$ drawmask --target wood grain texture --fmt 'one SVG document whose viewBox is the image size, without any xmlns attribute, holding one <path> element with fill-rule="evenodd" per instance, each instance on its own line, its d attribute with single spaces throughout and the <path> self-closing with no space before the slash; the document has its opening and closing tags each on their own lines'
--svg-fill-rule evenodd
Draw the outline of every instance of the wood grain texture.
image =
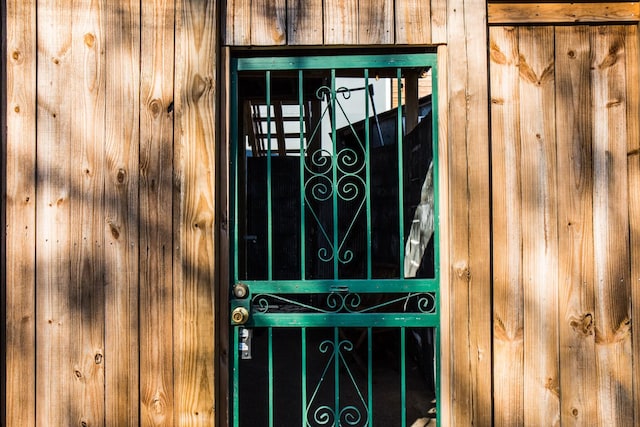
<svg viewBox="0 0 640 427">
<path fill-rule="evenodd" d="M 73 328 L 79 324 L 78 308 L 81 300 L 78 290 L 71 285 L 71 249 L 70 198 L 73 192 L 71 179 L 72 105 L 73 98 L 67 95 L 74 88 L 70 84 L 77 76 L 72 53 L 72 11 L 58 0 L 38 2 L 37 14 L 38 30 L 37 88 L 38 98 L 37 121 L 37 210 L 36 225 L 37 229 L 36 254 L 36 347 L 37 351 L 36 378 L 36 425 L 71 425 L 82 416 L 73 399 L 78 395 L 77 389 L 79 382 L 72 359 L 77 358 L 77 346 L 71 343 L 79 338 Z"/>
<path fill-rule="evenodd" d="M 0 417 L 4 417 L 6 425 L 35 426 L 36 396 L 36 326 L 35 321 L 36 261 L 34 248 L 36 244 L 36 168 L 36 5 L 34 1 L 10 0 L 4 5 L 3 29 L 2 34 L 6 39 L 2 69 L 0 76 L 6 84 L 0 109 L 0 130 L 2 137 L 3 162 L 2 167 L 2 188 L 6 198 L 3 203 L 2 265 L 6 280 L 3 292 L 5 306 L 1 310 L 6 319 L 5 330 L 0 333 L 6 345 L 0 353 L 4 358 L 6 371 L 0 377 L 3 382 L 0 393 L 1 404 Z"/>
<path fill-rule="evenodd" d="M 633 425 L 633 407 L 631 374 L 632 370 L 630 316 L 631 295 L 629 269 L 628 215 L 626 101 L 626 83 L 624 29 L 618 26 L 599 26 L 592 30 L 592 43 L 594 54 L 592 68 L 593 96 L 593 150 L 594 188 L 593 203 L 595 279 L 596 284 L 595 329 L 598 417 L 598 425 Z"/>
<path fill-rule="evenodd" d="M 557 425 L 559 421 L 559 395 L 557 307 L 557 217 L 555 126 L 553 27 L 538 27 L 519 29 L 519 49 L 520 99 L 527 101 L 521 104 L 520 114 L 522 223 L 523 227 L 522 246 L 523 256 L 522 265 L 524 297 L 524 324 L 532 326 L 524 328 L 524 402 L 539 402 L 539 404 L 525 406 L 524 425 Z"/>
<path fill-rule="evenodd" d="M 431 0 L 431 44 L 438 45 L 445 44 L 447 41 L 447 0 Z"/>
<path fill-rule="evenodd" d="M 174 238 L 176 242 L 173 253 L 174 287 L 173 309 L 174 313 L 174 379 L 175 389 L 174 426 L 213 426 L 215 422 L 215 361 L 214 356 L 216 333 L 214 329 L 214 306 L 219 302 L 213 297 L 216 253 L 214 246 L 216 213 L 215 191 L 216 167 L 216 99 L 217 95 L 216 70 L 218 58 L 216 17 L 218 1 L 183 0 L 177 2 L 176 19 L 175 132 L 174 164 L 176 181 L 174 192 Z M 219 328 L 224 328 L 225 323 L 220 322 Z"/>
<path fill-rule="evenodd" d="M 358 3 L 355 1 L 331 0 L 324 0 L 323 6 L 324 8 L 322 16 L 324 23 L 324 44 L 331 45 L 339 44 L 350 45 L 357 44 L 359 19 L 358 14 Z M 320 16 L 316 12 L 313 16 Z"/>
<path fill-rule="evenodd" d="M 223 21 L 225 24 L 225 37 L 224 44 L 232 46 L 247 46 L 251 44 L 251 0 L 227 0 L 225 9 L 223 13 Z"/>
<path fill-rule="evenodd" d="M 487 142 L 489 138 L 487 105 L 488 101 L 486 43 L 486 6 L 484 2 L 455 0 L 448 3 L 447 26 L 450 56 L 447 66 L 448 73 L 450 169 L 450 188 L 455 188 L 451 195 L 449 218 L 451 230 L 455 230 L 451 237 L 450 263 L 451 273 L 450 306 L 450 321 L 452 358 L 451 373 L 452 414 L 451 425 L 490 425 L 492 408 L 491 397 L 491 317 L 490 304 L 489 227 L 489 152 Z"/>
<path fill-rule="evenodd" d="M 491 120 L 492 161 L 493 253 L 493 325 L 494 365 L 493 369 L 494 391 L 494 423 L 498 426 L 520 426 L 524 424 L 524 348 L 523 343 L 524 321 L 524 307 L 522 267 L 522 242 L 523 234 L 521 218 L 522 213 L 520 172 L 520 108 L 518 64 L 519 60 L 518 31 L 515 27 L 496 27 L 490 29 Z"/>
<path fill-rule="evenodd" d="M 173 340 L 173 232 L 172 210 L 173 188 L 173 119 L 172 109 L 174 86 L 174 2 L 162 0 L 142 2 L 141 15 L 140 145 L 140 183 L 139 187 L 140 209 L 140 368 L 140 421 L 143 426 L 156 425 L 170 425 L 173 421 L 174 395 L 173 372 L 174 363 Z"/>
<path fill-rule="evenodd" d="M 488 14 L 489 24 L 527 24 L 544 23 L 548 24 L 571 23 L 636 22 L 640 20 L 640 2 L 597 2 L 587 3 L 583 2 L 565 3 L 508 3 L 488 2 Z"/>
<path fill-rule="evenodd" d="M 397 44 L 427 44 L 431 42 L 431 5 L 429 1 L 415 0 L 407 0 L 405 1 L 396 2 L 395 13 L 396 25 L 395 40 Z"/>
<path fill-rule="evenodd" d="M 323 20 L 317 18 L 322 15 L 322 0 L 287 0 L 287 45 L 320 45 L 323 41 Z"/>
<path fill-rule="evenodd" d="M 65 91 L 70 90 L 74 94 L 68 119 L 70 127 L 69 187 L 70 221 L 68 225 L 70 240 L 70 280 L 69 284 L 70 310 L 69 314 L 71 335 L 66 357 L 72 364 L 74 379 L 69 405 L 76 417 L 75 423 L 94 425 L 104 424 L 104 281 L 104 183 L 105 179 L 104 158 L 105 96 L 104 27 L 103 15 L 105 4 L 101 1 L 84 0 L 76 2 L 72 8 L 71 75 L 60 76 Z"/>
<path fill-rule="evenodd" d="M 592 131 L 591 102 L 592 98 L 590 74 L 591 60 L 590 29 L 584 25 L 579 27 L 555 27 L 557 149 L 558 197 L 558 321 L 560 349 L 560 367 L 561 417 L 563 425 L 590 425 L 597 417 L 597 407 L 593 398 L 593 391 L 596 387 L 594 319 L 594 272 L 593 259 L 594 253 L 592 204 L 593 200 Z"/>
<path fill-rule="evenodd" d="M 105 13 L 106 110 L 105 145 L 105 220 L 102 226 L 105 230 L 105 386 L 105 425 L 139 425 L 139 367 L 138 357 L 140 349 L 138 333 L 139 270 L 138 187 L 139 181 L 140 113 L 139 109 L 140 67 L 140 2 L 131 0 L 107 3 Z"/>
<path fill-rule="evenodd" d="M 451 190 L 450 183 L 450 157 L 448 139 L 448 125 L 449 121 L 448 100 L 448 75 L 447 68 L 449 52 L 446 45 L 440 45 L 437 49 L 437 75 L 438 131 L 439 202 L 440 216 L 439 222 L 440 232 L 440 313 L 441 317 L 440 332 L 440 399 L 438 406 L 440 420 L 451 420 L 453 399 L 450 391 L 452 387 L 451 362 L 452 346 L 450 322 L 451 304 L 450 296 L 451 292 L 450 286 L 451 282 L 450 244 L 451 240 L 450 213 L 451 206 L 450 199 Z"/>
<path fill-rule="evenodd" d="M 285 0 L 262 0 L 251 2 L 251 45 L 258 46 L 273 46 L 284 45 L 288 42 L 286 38 L 287 32 L 287 8 Z"/>
<path fill-rule="evenodd" d="M 373 45 L 394 44 L 394 2 L 391 0 L 359 0 L 358 5 L 358 14 L 359 18 L 358 33 L 358 44 Z"/>
<path fill-rule="evenodd" d="M 627 137 L 628 145 L 627 149 L 629 209 L 630 263 L 630 278 L 632 313 L 632 323 L 639 324 L 635 318 L 640 316 L 640 214 L 640 153 L 640 76 L 637 71 L 640 64 L 640 57 L 639 48 L 640 44 L 638 26 L 627 26 L 625 50 L 626 54 L 627 114 Z M 634 397 L 640 396 L 640 343 L 637 325 L 634 334 L 632 326 L 633 356 L 633 371 L 632 376 Z M 634 409 L 634 421 L 636 425 L 640 422 L 640 405 L 635 404 Z"/>
</svg>

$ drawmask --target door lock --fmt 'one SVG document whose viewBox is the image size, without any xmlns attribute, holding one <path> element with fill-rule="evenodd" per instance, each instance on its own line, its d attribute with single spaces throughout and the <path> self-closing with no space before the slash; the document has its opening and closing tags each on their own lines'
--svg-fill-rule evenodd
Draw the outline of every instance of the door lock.
<svg viewBox="0 0 640 427">
<path fill-rule="evenodd" d="M 239 325 L 243 324 L 247 322 L 249 318 L 249 314 L 248 310 L 244 307 L 237 307 L 232 311 L 231 315 L 231 319 L 233 323 L 234 324 Z"/>
<path fill-rule="evenodd" d="M 237 283 L 233 288 L 233 293 L 235 297 L 239 299 L 243 299 L 247 297 L 249 293 L 249 290 L 247 285 L 243 283 Z"/>
</svg>

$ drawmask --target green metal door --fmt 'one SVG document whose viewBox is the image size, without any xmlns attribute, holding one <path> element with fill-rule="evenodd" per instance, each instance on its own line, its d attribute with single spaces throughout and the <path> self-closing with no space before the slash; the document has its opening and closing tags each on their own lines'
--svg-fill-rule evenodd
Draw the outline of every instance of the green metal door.
<svg viewBox="0 0 640 427">
<path fill-rule="evenodd" d="M 419 419 L 435 418 L 438 390 L 439 266 L 437 128 L 437 67 L 434 53 L 293 57 L 238 57 L 231 60 L 231 135 L 232 283 L 230 307 L 232 334 L 231 410 L 233 426 L 407 426 Z"/>
</svg>

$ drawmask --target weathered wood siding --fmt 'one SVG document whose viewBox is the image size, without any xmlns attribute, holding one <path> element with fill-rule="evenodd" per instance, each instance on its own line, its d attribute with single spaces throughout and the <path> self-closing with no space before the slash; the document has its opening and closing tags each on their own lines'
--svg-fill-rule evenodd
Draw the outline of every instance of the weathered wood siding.
<svg viewBox="0 0 640 427">
<path fill-rule="evenodd" d="M 450 214 L 443 222 L 449 229 L 445 242 L 444 295 L 450 297 L 442 312 L 452 322 L 442 325 L 450 355 L 442 361 L 446 395 L 441 407 L 443 420 L 453 425 L 491 424 L 491 375 L 489 227 L 489 156 L 486 65 L 486 2 L 478 0 L 386 1 L 271 1 L 229 0 L 219 22 L 216 0 L 21 1 L 5 0 L 6 46 L 5 56 L 6 94 L 2 110 L 6 127 L 4 175 L 6 179 L 5 232 L 6 256 L 6 392 L 6 425 L 212 425 L 216 415 L 224 425 L 225 409 L 214 412 L 214 403 L 225 406 L 225 396 L 215 396 L 216 381 L 223 385 L 226 373 L 215 374 L 217 351 L 225 363 L 226 342 L 215 348 L 217 332 L 226 329 L 226 318 L 214 323 L 217 307 L 215 279 L 224 276 L 224 256 L 216 253 L 216 226 L 224 233 L 224 219 L 218 216 L 215 201 L 225 197 L 216 190 L 216 177 L 225 173 L 216 169 L 217 103 L 217 46 L 388 45 L 444 45 L 437 51 L 445 74 L 440 80 L 442 155 L 443 185 L 458 189 L 442 197 Z"/>
<path fill-rule="evenodd" d="M 214 425 L 214 244 L 216 47 L 218 43 L 217 2 L 194 0 L 117 1 L 9 0 L 3 3 L 3 27 L 7 26 L 3 76 L 6 80 L 3 109 L 3 151 L 7 151 L 2 173 L 6 186 L 3 244 L 6 249 L 6 337 L 6 387 L 3 391 L 4 426 L 186 425 Z"/>
<path fill-rule="evenodd" d="M 405 44 L 412 45 L 445 43 L 447 39 L 446 26 L 448 6 L 462 5 L 462 1 L 433 0 L 429 1 L 415 0 L 394 1 L 390 0 L 355 0 L 351 1 L 333 0 L 267 0 L 228 0 L 222 19 L 224 27 L 223 44 L 231 46 L 291 46 L 314 45 L 382 45 Z M 477 24 L 481 25 L 486 16 L 486 2 L 477 2 Z M 470 8 L 473 2 L 466 2 Z"/>
<path fill-rule="evenodd" d="M 637 378 L 637 346 L 632 350 L 631 314 L 638 301 L 638 201 L 638 42 L 637 25 L 584 26 L 494 27 L 490 30 L 492 141 L 494 306 L 494 412 L 496 425 L 637 425 Z"/>
<path fill-rule="evenodd" d="M 527 4 L 487 3 L 483 0 L 380 1 L 274 0 L 149 0 L 3 0 L 2 124 L 4 357 L 3 423 L 9 426 L 62 425 L 214 425 L 225 425 L 226 395 L 215 393 L 217 385 L 225 386 L 226 370 L 226 317 L 216 318 L 217 309 L 224 310 L 225 255 L 216 251 L 225 238 L 224 195 L 226 167 L 217 133 L 226 125 L 225 101 L 219 99 L 226 82 L 217 82 L 218 46 L 243 47 L 365 46 L 438 45 L 443 206 L 443 344 L 441 417 L 444 425 L 636 425 L 640 423 L 640 340 L 631 340 L 632 312 L 640 307 L 640 106 L 637 2 L 618 2 L 606 10 L 583 2 L 569 6 L 548 3 L 532 20 L 627 21 L 629 25 L 493 26 L 487 41 L 487 22 L 520 22 Z"/>
</svg>

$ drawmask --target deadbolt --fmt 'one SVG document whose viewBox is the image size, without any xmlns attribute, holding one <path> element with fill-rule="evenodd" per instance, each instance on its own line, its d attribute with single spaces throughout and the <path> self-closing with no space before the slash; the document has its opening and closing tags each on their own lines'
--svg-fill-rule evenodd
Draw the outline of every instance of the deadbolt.
<svg viewBox="0 0 640 427">
<path fill-rule="evenodd" d="M 243 324 L 247 322 L 249 318 L 249 313 L 247 309 L 243 307 L 237 307 L 232 311 L 231 315 L 231 319 L 233 323 L 238 325 Z"/>
<path fill-rule="evenodd" d="M 247 285 L 243 283 L 237 283 L 233 288 L 233 292 L 236 298 L 242 299 L 247 297 L 249 292 Z"/>
</svg>

